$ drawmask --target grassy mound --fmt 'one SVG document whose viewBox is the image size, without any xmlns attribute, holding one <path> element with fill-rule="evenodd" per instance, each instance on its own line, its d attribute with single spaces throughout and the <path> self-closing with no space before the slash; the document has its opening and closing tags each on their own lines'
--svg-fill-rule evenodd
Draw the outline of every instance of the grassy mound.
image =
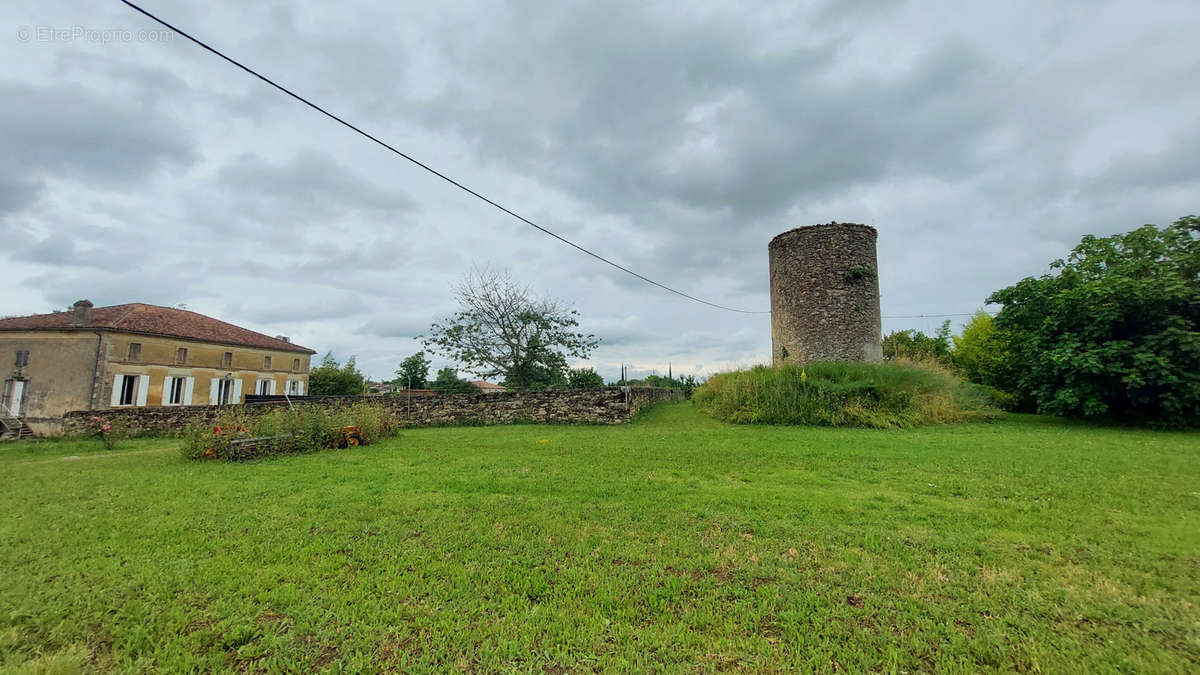
<svg viewBox="0 0 1200 675">
<path fill-rule="evenodd" d="M 757 366 L 751 369 L 715 375 L 694 394 L 695 403 L 705 414 L 727 422 L 743 424 L 798 424 L 843 427 L 904 428 L 927 424 L 956 422 L 993 416 L 998 412 L 990 405 L 986 390 L 962 381 L 946 370 L 924 364 L 902 363 L 841 363 L 827 362 L 773 367 Z"/>
</svg>

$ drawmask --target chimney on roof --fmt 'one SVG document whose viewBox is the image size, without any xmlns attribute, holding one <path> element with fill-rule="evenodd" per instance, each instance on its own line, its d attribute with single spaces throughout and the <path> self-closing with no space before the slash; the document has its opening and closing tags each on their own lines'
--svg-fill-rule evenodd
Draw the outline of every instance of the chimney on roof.
<svg viewBox="0 0 1200 675">
<path fill-rule="evenodd" d="M 75 302 L 73 305 L 73 311 L 74 315 L 73 324 L 76 326 L 85 326 L 89 324 L 91 310 L 94 305 L 91 301 L 84 299 Z"/>
<path fill-rule="evenodd" d="M 290 343 L 290 339 L 288 336 L 278 335 L 275 338 L 282 341 L 286 343 Z"/>
</svg>

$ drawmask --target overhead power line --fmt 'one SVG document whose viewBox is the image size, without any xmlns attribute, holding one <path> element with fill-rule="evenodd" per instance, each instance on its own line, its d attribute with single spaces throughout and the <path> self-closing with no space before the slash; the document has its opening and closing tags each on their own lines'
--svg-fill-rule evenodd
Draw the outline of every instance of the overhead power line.
<svg viewBox="0 0 1200 675">
<path fill-rule="evenodd" d="M 882 316 L 883 319 L 902 319 L 925 318 L 943 318 L 952 317 L 973 316 L 977 313 L 954 313 L 950 314 L 923 314 L 913 315 L 891 316 Z"/>
<path fill-rule="evenodd" d="M 707 301 L 656 281 L 581 246 L 519 214 L 453 178 L 437 170 L 315 103 L 283 86 L 185 31 L 175 26 L 128 0 L 120 0 L 127 6 L 155 22 L 189 40 L 204 49 L 298 101 L 357 133 L 428 172 L 547 235 L 583 253 L 654 286 L 699 303 L 727 311 L 748 314 L 769 314 L 769 311 L 753 311 L 734 308 Z"/>
</svg>

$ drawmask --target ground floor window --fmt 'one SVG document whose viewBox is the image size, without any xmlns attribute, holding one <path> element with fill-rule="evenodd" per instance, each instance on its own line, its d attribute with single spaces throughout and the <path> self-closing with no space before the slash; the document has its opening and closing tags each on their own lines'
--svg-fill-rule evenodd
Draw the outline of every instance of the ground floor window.
<svg viewBox="0 0 1200 675">
<path fill-rule="evenodd" d="M 110 406 L 145 406 L 147 402 L 149 376 L 145 375 L 123 374 L 118 374 L 114 377 Z"/>
<path fill-rule="evenodd" d="M 298 396 L 303 394 L 302 382 L 299 380 L 289 380 L 287 391 L 288 395 Z"/>
<path fill-rule="evenodd" d="M 122 382 L 120 391 L 118 405 L 134 405 L 136 401 L 136 397 L 138 380 L 137 376 L 125 375 L 122 378 Z"/>
<path fill-rule="evenodd" d="M 243 396 L 242 379 L 231 376 L 219 379 L 214 377 L 210 382 L 209 400 L 210 405 L 223 405 L 236 404 L 242 401 Z"/>
<path fill-rule="evenodd" d="M 222 379 L 218 381 L 216 404 L 221 405 L 226 405 L 230 403 L 233 389 L 233 381 L 229 379 Z"/>
<path fill-rule="evenodd" d="M 274 395 L 274 381 L 270 379 L 261 379 L 257 381 L 256 393 L 259 395 Z"/>
<path fill-rule="evenodd" d="M 167 376 L 164 381 L 163 393 L 163 397 L 162 401 L 163 405 L 182 405 L 187 406 L 192 404 L 194 385 L 194 378 L 183 376 Z"/>
<path fill-rule="evenodd" d="M 182 405 L 184 396 L 185 382 L 184 378 L 175 377 L 169 378 L 168 397 L 168 405 Z"/>
</svg>

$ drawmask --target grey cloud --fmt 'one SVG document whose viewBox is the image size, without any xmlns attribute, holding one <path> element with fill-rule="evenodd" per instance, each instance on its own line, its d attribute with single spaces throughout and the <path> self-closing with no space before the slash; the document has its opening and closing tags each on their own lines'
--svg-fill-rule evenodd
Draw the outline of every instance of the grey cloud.
<svg viewBox="0 0 1200 675">
<path fill-rule="evenodd" d="M 174 269 L 149 269 L 141 267 L 131 267 L 122 273 L 93 274 L 86 271 L 76 272 L 65 272 L 60 269 L 28 278 L 21 284 L 25 288 L 38 291 L 58 305 L 65 307 L 79 299 L 85 298 L 91 300 L 98 306 L 136 302 L 142 302 L 167 306 L 174 306 L 182 302 L 194 303 L 200 299 L 218 296 L 221 291 L 200 280 L 191 280 Z"/>
<path fill-rule="evenodd" d="M 1125 153 L 1113 159 L 1105 169 L 1088 182 L 1085 193 L 1088 197 L 1096 198 L 1111 195 L 1113 191 L 1126 190 L 1152 189 L 1159 190 L 1180 187 L 1200 188 L 1200 135 L 1193 127 L 1189 136 L 1174 139 L 1170 146 Z"/>
<path fill-rule="evenodd" d="M 240 316 L 265 324 L 276 324 L 333 320 L 343 320 L 361 313 L 364 307 L 355 303 L 345 303 L 341 297 L 332 297 L 327 293 L 309 295 L 272 301 L 268 299 L 250 303 L 240 302 L 227 305 L 226 310 L 230 316 Z"/>
<path fill-rule="evenodd" d="M 174 100 L 181 100 L 192 94 L 191 89 L 183 79 L 161 67 L 128 62 L 112 54 L 88 52 L 77 50 L 64 50 L 56 56 L 53 67 L 54 74 L 59 80 L 68 82 L 85 81 L 90 89 L 102 88 L 112 92 L 120 92 L 122 101 L 135 103 L 143 110 L 156 112 L 162 110 L 161 105 L 169 105 Z"/>
<path fill-rule="evenodd" d="M 611 348 L 642 344 L 655 338 L 654 334 L 644 328 L 645 321 L 636 316 L 629 316 L 618 319 L 598 319 L 585 317 L 581 322 L 582 330 L 600 336 L 605 347 Z"/>
<path fill-rule="evenodd" d="M 6 214 L 22 210 L 34 202 L 41 191 L 43 186 L 41 181 L 28 176 L 24 176 L 14 167 L 6 167 L 0 166 L 0 217 Z"/>
<path fill-rule="evenodd" d="M 389 338 L 414 338 L 426 334 L 433 320 L 423 313 L 393 313 L 387 312 L 379 315 L 357 328 L 355 332 L 362 335 Z"/>
<path fill-rule="evenodd" d="M 763 287 L 759 259 L 771 234 L 801 223 L 783 222 L 784 212 L 795 204 L 908 171 L 946 177 L 980 170 L 980 147 L 999 112 L 974 100 L 986 98 L 992 83 L 988 61 L 962 40 L 949 40 L 929 51 L 905 75 L 832 81 L 826 76 L 839 51 L 835 43 L 800 44 L 781 54 L 757 55 L 745 47 L 756 39 L 733 22 L 685 26 L 659 24 L 644 16 L 593 16 L 583 12 L 556 14 L 557 24 L 536 32 L 532 43 L 507 47 L 506 59 L 489 59 L 501 46 L 486 40 L 444 47 L 472 77 L 426 103 L 426 124 L 451 128 L 473 140 L 484 158 L 512 166 L 610 213 L 626 214 L 638 228 L 652 228 L 659 237 L 649 248 L 631 252 L 588 239 L 583 241 L 641 269 L 668 266 L 665 275 L 683 285 L 696 274 L 718 274 L 721 279 L 759 279 L 739 285 L 738 292 Z M 533 63 L 544 52 L 562 54 L 566 57 Z M 621 18 L 637 27 L 613 26 Z"/>
<path fill-rule="evenodd" d="M 797 48 L 784 57 L 752 58 L 743 45 L 753 38 L 732 26 L 705 26 L 699 34 L 674 34 L 665 26 L 643 25 L 639 28 L 656 33 L 650 40 L 637 33 L 598 30 L 573 15 L 543 43 L 529 47 L 573 55 L 539 67 L 547 81 L 567 87 L 556 95 L 574 103 L 543 106 L 550 93 L 520 81 L 528 97 L 492 87 L 452 90 L 430 104 L 430 122 L 449 124 L 474 139 L 489 156 L 517 162 L 526 170 L 606 207 L 641 215 L 664 199 L 708 210 L 729 208 L 733 220 L 770 213 L 805 194 L 876 177 L 892 167 L 948 171 L 970 162 L 972 138 L 983 130 L 990 113 L 960 103 L 971 93 L 972 77 L 985 67 L 982 59 L 963 43 L 949 43 L 928 56 L 909 76 L 894 82 L 863 80 L 831 85 L 819 79 L 837 51 L 832 47 Z M 485 77 L 501 82 L 514 79 L 525 59 L 521 57 L 485 63 L 479 58 L 469 61 Z M 480 57 L 495 46 L 480 44 Z"/>
<path fill-rule="evenodd" d="M 272 163 L 252 155 L 242 155 L 220 169 L 217 178 L 218 186 L 225 192 L 237 195 L 246 209 L 268 221 L 276 220 L 279 212 L 294 215 L 305 214 L 306 220 L 317 220 L 343 216 L 346 211 L 358 212 L 365 211 L 386 215 L 415 210 L 415 203 L 409 195 L 395 188 L 386 190 L 373 184 L 366 178 L 341 165 L 325 152 L 309 150 L 299 153 L 287 162 Z"/>
<path fill-rule="evenodd" d="M 110 271 L 117 270 L 127 267 L 127 262 L 105 250 L 89 249 L 81 249 L 73 240 L 58 233 L 54 233 L 22 250 L 23 259 L 30 262 L 76 268 L 91 268 Z"/>
<path fill-rule="evenodd" d="M 818 27 L 839 26 L 847 22 L 877 19 L 882 15 L 886 16 L 890 15 L 892 10 L 907 2 L 907 0 L 831 0 L 813 15 L 813 24 Z"/>
<path fill-rule="evenodd" d="M 2 193 L 17 190 L 25 194 L 41 185 L 47 177 L 65 177 L 110 186 L 126 185 L 142 180 L 162 165 L 188 166 L 196 157 L 181 128 L 147 110 L 114 105 L 101 94 L 77 88 L 55 87 L 38 87 L 10 82 L 0 85 L 0 127 L 6 131 L 6 153 L 1 157 L 0 176 L 6 177 Z M 27 196 L 13 206 L 27 206 L 32 200 Z"/>
</svg>

